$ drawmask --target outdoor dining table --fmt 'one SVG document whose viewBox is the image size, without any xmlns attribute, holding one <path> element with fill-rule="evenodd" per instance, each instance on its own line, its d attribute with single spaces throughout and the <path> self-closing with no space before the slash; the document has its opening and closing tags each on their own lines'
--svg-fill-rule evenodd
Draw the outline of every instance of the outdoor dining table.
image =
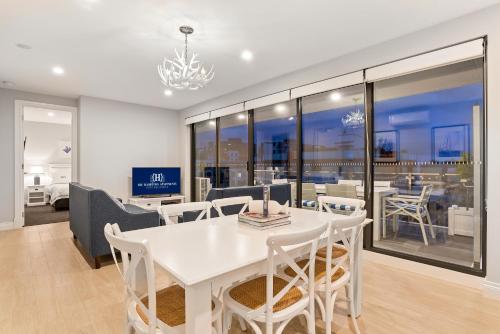
<svg viewBox="0 0 500 334">
<path fill-rule="evenodd" d="M 185 288 L 186 316 L 186 333 L 195 334 L 206 334 L 211 326 L 211 297 L 234 283 L 257 274 L 266 272 L 265 267 L 268 251 L 266 241 L 270 235 L 285 233 L 299 233 L 313 229 L 327 222 L 333 221 L 341 215 L 295 208 L 290 208 L 291 224 L 275 228 L 260 230 L 238 222 L 238 215 L 224 216 L 210 219 L 125 232 L 125 238 L 136 241 L 149 240 L 154 262 L 168 273 L 174 281 Z M 362 286 L 361 282 L 362 272 L 362 235 L 353 254 L 355 266 L 353 271 L 355 310 L 357 317 L 361 312 Z M 292 253 L 296 252 L 298 257 L 308 251 L 301 245 L 286 249 Z"/>
</svg>

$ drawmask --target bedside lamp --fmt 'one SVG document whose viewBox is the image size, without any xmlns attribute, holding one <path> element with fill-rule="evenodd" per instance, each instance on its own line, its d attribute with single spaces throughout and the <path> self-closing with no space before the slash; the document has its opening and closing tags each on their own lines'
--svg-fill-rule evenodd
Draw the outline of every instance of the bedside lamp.
<svg viewBox="0 0 500 334">
<path fill-rule="evenodd" d="M 34 183 L 34 185 L 40 185 L 40 174 L 44 174 L 44 171 L 43 166 L 32 166 L 30 169 L 30 174 L 34 174 L 34 179 L 33 177 Z"/>
</svg>

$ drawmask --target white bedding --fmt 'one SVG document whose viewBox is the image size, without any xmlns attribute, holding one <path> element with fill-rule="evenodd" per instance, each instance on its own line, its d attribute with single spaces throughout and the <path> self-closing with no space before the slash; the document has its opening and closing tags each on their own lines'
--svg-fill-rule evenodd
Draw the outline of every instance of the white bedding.
<svg viewBox="0 0 500 334">
<path fill-rule="evenodd" d="M 52 184 L 47 187 L 48 194 L 50 195 L 50 205 L 54 205 L 55 202 L 60 199 L 69 198 L 69 184 L 67 183 L 55 183 L 57 184 Z"/>
</svg>

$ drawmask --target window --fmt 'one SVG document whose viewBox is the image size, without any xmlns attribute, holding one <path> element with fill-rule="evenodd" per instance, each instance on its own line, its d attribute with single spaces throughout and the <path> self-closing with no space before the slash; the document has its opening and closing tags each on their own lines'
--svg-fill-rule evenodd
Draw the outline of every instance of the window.
<svg viewBox="0 0 500 334">
<path fill-rule="evenodd" d="M 210 188 L 216 186 L 216 120 L 208 120 L 206 121 L 194 124 L 195 162 L 195 201 L 203 201 Z"/>
<path fill-rule="evenodd" d="M 219 133 L 219 176 L 220 187 L 231 187 L 244 186 L 248 184 L 248 173 L 247 169 L 248 153 L 248 136 L 247 113 L 243 112 L 220 118 Z"/>
<path fill-rule="evenodd" d="M 302 141 L 303 173 L 302 180 L 303 184 L 302 195 L 303 204 L 307 201 L 316 201 L 316 195 L 326 194 L 336 196 L 335 187 L 326 187 L 325 184 L 336 184 L 340 182 L 349 183 L 348 187 L 352 187 L 351 196 L 356 197 L 363 197 L 363 189 L 362 184 L 364 176 L 365 141 L 364 88 L 362 84 L 302 98 Z M 311 194 L 314 188 L 316 192 Z"/>
<path fill-rule="evenodd" d="M 483 106 L 483 59 L 467 61 L 381 81 L 374 83 L 374 124 L 373 143 L 375 192 L 374 197 L 374 246 L 380 248 L 481 270 L 481 239 L 483 204 L 483 191 L 482 187 L 483 169 L 482 161 L 484 117 Z"/>
<path fill-rule="evenodd" d="M 255 185 L 295 181 L 296 179 L 297 144 L 296 135 L 296 101 L 291 101 L 260 108 L 254 110 L 254 181 Z"/>
</svg>

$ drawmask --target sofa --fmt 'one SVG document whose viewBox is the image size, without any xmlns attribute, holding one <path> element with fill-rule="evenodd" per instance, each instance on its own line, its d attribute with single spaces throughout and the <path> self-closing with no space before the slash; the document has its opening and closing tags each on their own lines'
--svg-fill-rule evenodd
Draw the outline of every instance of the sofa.
<svg viewBox="0 0 500 334">
<path fill-rule="evenodd" d="M 244 187 L 221 188 L 214 188 L 210 190 L 205 201 L 211 201 L 215 199 L 244 196 L 250 196 L 255 200 L 263 200 L 263 186 L 242 186 Z M 274 184 L 270 186 L 270 199 L 276 201 L 282 205 L 288 201 L 289 205 L 291 205 L 291 184 Z M 236 205 L 234 206 L 230 206 L 223 208 L 223 213 L 226 215 L 237 214 L 241 210 L 241 206 Z M 213 217 L 217 217 L 218 215 L 216 211 L 212 208 L 211 215 Z"/>
<path fill-rule="evenodd" d="M 154 227 L 159 225 L 159 216 L 157 212 L 149 211 L 133 205 L 127 204 L 123 204 L 102 190 L 84 186 L 78 183 L 70 183 L 69 191 L 70 207 L 69 213 L 70 219 L 70 229 L 72 232 L 76 243 L 82 252 L 85 258 L 93 268 L 99 268 L 101 257 L 111 253 L 109 245 L 104 235 L 104 226 L 108 223 L 117 223 L 122 231 L 126 231 Z"/>
</svg>

